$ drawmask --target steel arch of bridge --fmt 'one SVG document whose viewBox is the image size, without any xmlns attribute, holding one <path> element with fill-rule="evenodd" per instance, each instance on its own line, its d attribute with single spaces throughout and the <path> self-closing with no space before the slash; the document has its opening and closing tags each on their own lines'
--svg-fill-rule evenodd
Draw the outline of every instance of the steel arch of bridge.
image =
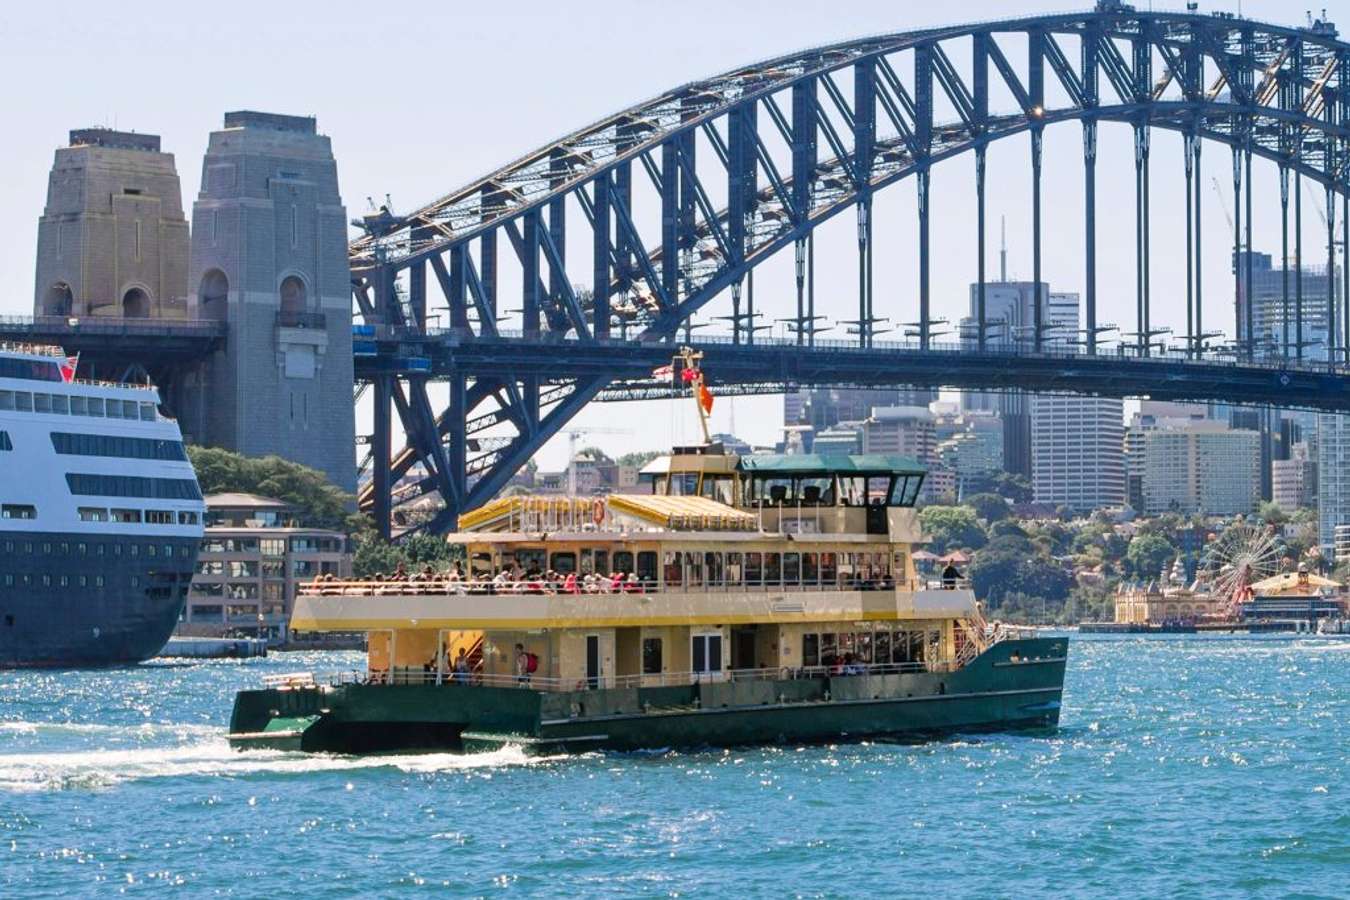
<svg viewBox="0 0 1350 900">
<path fill-rule="evenodd" d="M 1251 182 L 1252 158 L 1271 159 L 1280 169 L 1282 213 L 1310 179 L 1328 193 L 1328 248 L 1333 245 L 1334 196 L 1350 197 L 1350 49 L 1326 23 L 1298 30 L 1225 16 L 1143 12 L 1104 1 L 1092 12 L 1025 18 L 873 37 L 785 55 L 678 88 L 556 141 L 408 215 L 372 214 L 350 249 L 354 296 L 366 336 L 358 338 L 358 368 L 374 389 L 375 425 L 363 504 L 385 528 L 394 504 L 434 491 L 446 502 L 432 529 L 450 527 L 457 513 L 486 501 L 566 421 L 625 371 L 568 370 L 570 353 L 550 352 L 551 345 L 608 345 L 615 336 L 644 345 L 668 344 L 696 311 L 729 289 L 733 344 L 756 343 L 753 290 L 742 289 L 756 266 L 788 246 L 794 247 L 797 291 L 796 340 L 808 349 L 816 344 L 812 254 L 814 228 L 849 208 L 857 211 L 859 255 L 857 345 L 873 349 L 879 318 L 872 304 L 872 196 L 911 174 L 918 183 L 919 246 L 917 347 L 930 350 L 933 338 L 929 285 L 930 168 L 945 159 L 971 151 L 976 161 L 978 315 L 967 345 L 983 354 L 1008 341 L 984 315 L 985 155 L 990 142 L 1028 132 L 1032 147 L 1033 283 L 1041 284 L 1041 149 L 1044 128 L 1076 120 L 1083 128 L 1086 355 L 1098 351 L 1095 230 L 1097 133 L 1100 122 L 1126 122 L 1135 132 L 1137 356 L 1154 352 L 1149 270 L 1149 162 L 1151 129 L 1158 127 L 1184 135 L 1188 209 L 1187 356 L 1209 354 L 1201 297 L 1199 213 L 1202 193 L 1197 168 L 1205 141 L 1231 147 L 1235 200 Z M 500 269 L 505 260 L 519 268 L 521 335 L 501 333 Z M 1330 359 L 1350 348 L 1350 315 L 1339 315 L 1333 290 L 1324 302 Z M 1234 298 L 1235 354 L 1248 360 L 1259 354 L 1250 308 Z M 578 209 L 590 251 L 584 279 L 566 264 Z M 1305 348 L 1301 283 L 1295 330 L 1279 348 L 1297 369 Z M 1237 207 L 1233 246 L 1251 245 L 1252 195 Z M 654 188 L 659 215 L 641 216 L 633 194 L 644 178 Z M 515 343 L 515 354 L 474 354 L 464 349 L 475 340 Z M 1028 350 L 1043 351 L 1049 330 L 1037 305 Z M 430 379 L 449 382 L 449 407 L 436 410 L 426 389 Z M 391 454 L 392 410 L 396 410 L 408 440 L 402 451 Z M 1120 359 L 1119 391 L 1126 392 L 1135 360 Z M 435 305 L 445 306 L 449 328 L 433 327 Z M 499 425 L 515 434 L 487 440 L 480 434 Z M 394 483 L 416 469 L 422 474 L 395 494 Z M 1350 238 L 1350 205 L 1340 222 Z"/>
</svg>

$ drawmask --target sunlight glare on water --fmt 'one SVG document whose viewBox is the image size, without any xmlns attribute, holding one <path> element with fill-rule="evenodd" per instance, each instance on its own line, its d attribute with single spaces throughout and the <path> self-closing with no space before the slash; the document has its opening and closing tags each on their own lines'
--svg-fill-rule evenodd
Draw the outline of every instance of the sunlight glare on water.
<svg viewBox="0 0 1350 900">
<path fill-rule="evenodd" d="M 276 671 L 353 669 L 360 659 L 350 654 L 287 655 L 261 660 L 155 664 L 115 671 L 0 673 L 0 897 L 142 893 L 172 885 L 224 896 L 263 896 L 295 891 L 371 897 L 425 887 L 460 892 L 640 896 L 712 893 L 735 896 L 848 896 L 868 892 L 939 892 L 943 896 L 1074 895 L 1345 896 L 1350 877 L 1350 641 L 1285 638 L 1174 638 L 1168 639 L 1078 638 L 1071 645 L 1062 728 L 1052 735 L 980 735 L 920 744 L 876 743 L 530 758 L 514 747 L 483 755 L 343 757 L 229 750 L 223 736 L 234 691 Z"/>
</svg>

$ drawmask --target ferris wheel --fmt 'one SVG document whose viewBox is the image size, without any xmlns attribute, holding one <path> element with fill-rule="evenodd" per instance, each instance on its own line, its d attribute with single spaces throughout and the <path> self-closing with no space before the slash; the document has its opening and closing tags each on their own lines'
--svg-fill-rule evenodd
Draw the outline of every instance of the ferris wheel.
<svg viewBox="0 0 1350 900">
<path fill-rule="evenodd" d="M 1203 580 L 1209 584 L 1213 596 L 1227 613 L 1235 615 L 1237 606 L 1251 598 L 1253 584 L 1277 572 L 1280 546 L 1273 526 L 1256 525 L 1239 518 L 1219 535 L 1213 538 L 1206 548 L 1202 562 Z"/>
</svg>

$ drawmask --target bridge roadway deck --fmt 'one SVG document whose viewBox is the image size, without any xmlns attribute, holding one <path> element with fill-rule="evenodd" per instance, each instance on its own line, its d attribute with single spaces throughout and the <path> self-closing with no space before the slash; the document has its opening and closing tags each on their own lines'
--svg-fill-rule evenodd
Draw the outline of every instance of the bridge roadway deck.
<svg viewBox="0 0 1350 900">
<path fill-rule="evenodd" d="M 983 352 L 951 343 L 922 350 L 912 343 L 878 342 L 868 349 L 844 341 L 819 342 L 811 349 L 792 341 L 760 339 L 752 345 L 706 335 L 687 344 L 704 352 L 704 369 L 715 394 L 780 393 L 786 386 L 939 387 L 990 390 L 1058 391 L 1088 395 L 1219 402 L 1350 412 L 1350 366 L 1276 359 L 1249 361 L 1212 353 L 1195 360 L 1173 351 L 1142 357 L 1134 347 L 1114 348 L 1092 355 L 1071 350 L 1034 352 L 1013 347 L 991 348 Z M 603 400 L 656 399 L 676 393 L 668 382 L 651 378 L 652 369 L 670 362 L 676 343 L 632 340 L 582 341 L 503 335 L 493 338 L 441 332 L 424 336 L 381 331 L 357 354 L 357 380 L 367 380 L 382 372 L 416 369 L 434 379 L 459 372 L 471 376 L 492 372 L 553 382 L 609 375 L 614 382 L 598 396 Z"/>
<path fill-rule="evenodd" d="M 78 318 L 50 317 L 0 317 L 0 342 L 61 346 L 68 354 L 81 354 L 82 362 L 131 361 L 159 365 L 191 362 L 205 357 L 218 348 L 226 338 L 226 322 L 200 320 L 182 321 L 159 319 L 137 319 L 86 317 Z"/>
</svg>

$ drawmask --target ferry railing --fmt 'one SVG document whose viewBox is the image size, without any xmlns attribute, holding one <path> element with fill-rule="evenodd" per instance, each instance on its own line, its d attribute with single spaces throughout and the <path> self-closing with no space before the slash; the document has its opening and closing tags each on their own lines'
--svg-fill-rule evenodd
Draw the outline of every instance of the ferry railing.
<svg viewBox="0 0 1350 900">
<path fill-rule="evenodd" d="M 579 581 L 574 588 L 564 582 L 540 578 L 509 581 L 489 580 L 455 580 L 439 577 L 392 580 L 351 580 L 315 581 L 300 585 L 297 592 L 302 596 L 521 595 L 593 596 L 606 594 L 711 593 L 794 593 L 818 591 L 942 590 L 969 589 L 969 580 L 945 583 L 915 579 L 896 581 L 888 577 L 858 577 L 843 575 L 829 581 L 785 581 L 781 579 L 700 580 L 676 583 L 645 580 L 617 582 L 604 578 L 597 584 L 588 585 Z"/>
<path fill-rule="evenodd" d="M 736 669 L 708 672 L 687 671 L 571 678 L 539 674 L 479 673 L 396 666 L 389 670 L 349 671 L 330 674 L 325 680 L 329 686 L 355 685 L 376 686 L 446 686 L 524 688 L 545 692 L 571 692 L 601 689 L 627 689 L 687 686 L 697 684 L 808 680 L 813 679 L 927 673 L 953 671 L 953 666 L 947 659 L 885 663 L 855 663 L 826 666 L 775 667 Z M 285 676 L 272 676 L 281 679 L 275 687 L 311 686 L 318 683 L 300 684 L 285 681 Z"/>
</svg>

